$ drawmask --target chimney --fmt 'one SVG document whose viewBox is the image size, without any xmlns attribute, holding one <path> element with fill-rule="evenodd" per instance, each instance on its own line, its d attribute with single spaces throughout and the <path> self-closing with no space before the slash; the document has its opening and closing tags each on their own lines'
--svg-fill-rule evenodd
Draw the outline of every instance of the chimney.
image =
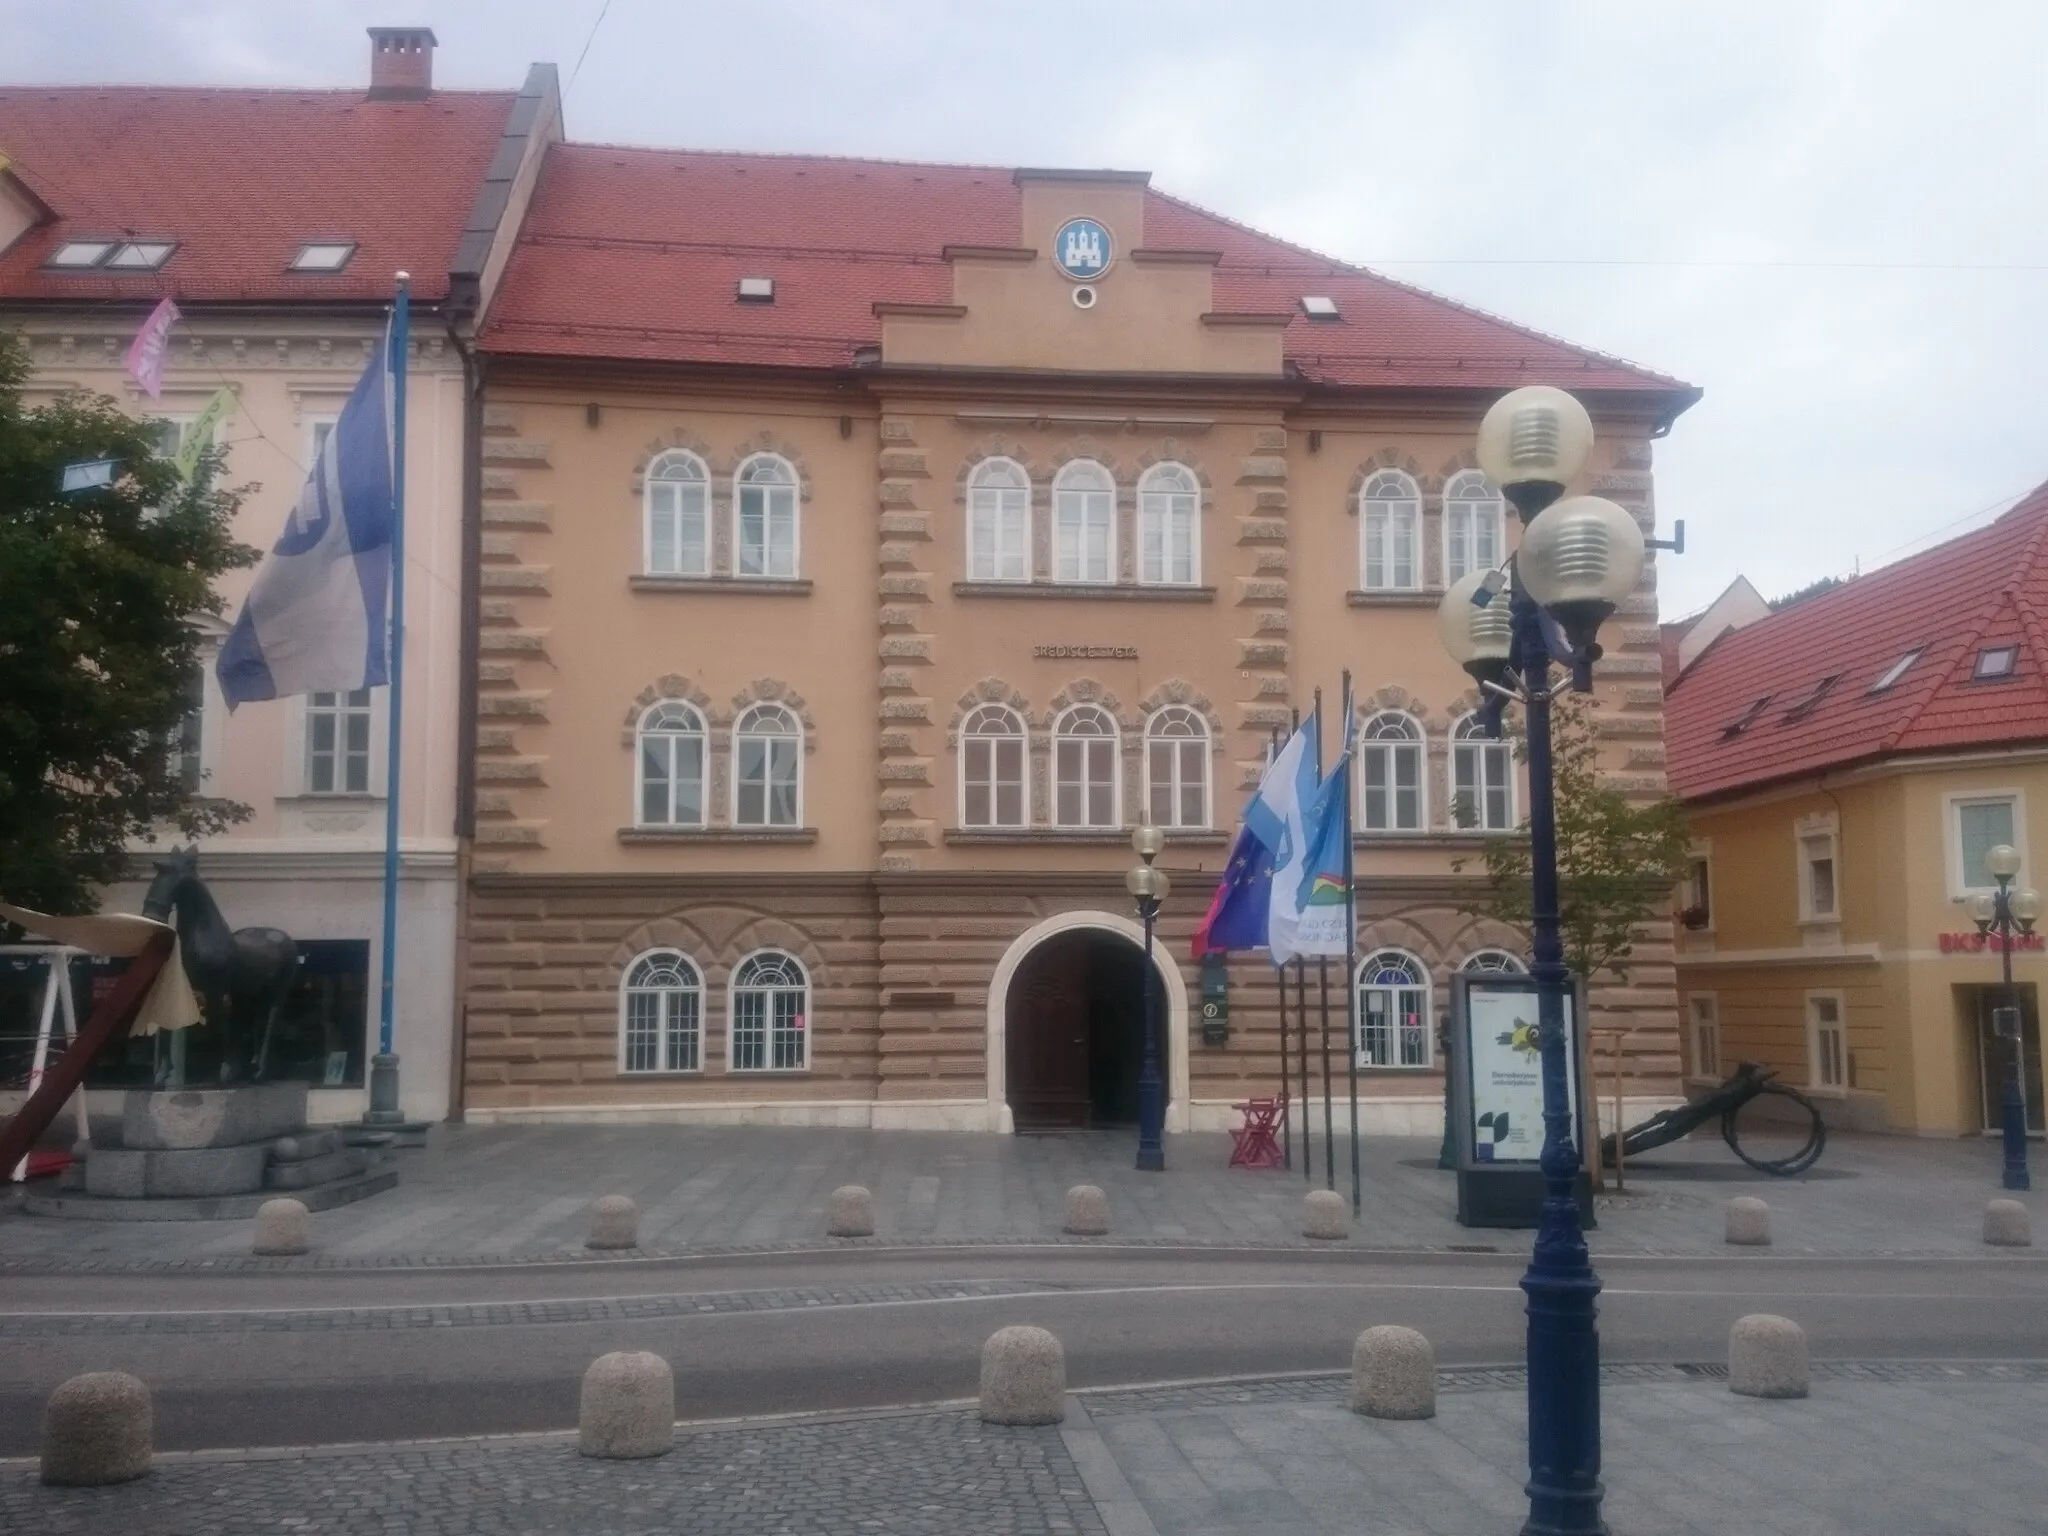
<svg viewBox="0 0 2048 1536">
<path fill-rule="evenodd" d="M 370 97 L 374 99 L 422 99 L 432 94 L 432 55 L 437 41 L 433 32 L 425 27 L 369 27 L 368 32 L 372 42 Z"/>
</svg>

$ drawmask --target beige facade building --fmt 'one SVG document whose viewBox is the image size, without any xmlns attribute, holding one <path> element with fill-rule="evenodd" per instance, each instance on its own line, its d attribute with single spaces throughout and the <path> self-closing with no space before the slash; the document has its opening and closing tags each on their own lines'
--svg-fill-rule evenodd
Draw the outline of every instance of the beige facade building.
<svg viewBox="0 0 2048 1536">
<path fill-rule="evenodd" d="M 991 1129 L 1132 1118 L 1143 958 L 1123 878 L 1141 819 L 1166 827 L 1174 890 L 1159 927 L 1170 1129 L 1222 1127 L 1235 1100 L 1278 1087 L 1273 972 L 1240 953 L 1205 984 L 1228 999 L 1228 1039 L 1204 1041 L 1204 974 L 1187 949 L 1272 734 L 1353 671 L 1364 737 L 1358 796 L 1362 1099 L 1369 1131 L 1433 1134 L 1440 1122 L 1434 1022 L 1458 967 L 1520 964 L 1522 935 L 1464 910 L 1479 882 L 1455 863 L 1522 818 L 1524 793 L 1507 748 L 1461 734 L 1477 696 L 1437 643 L 1434 608 L 1448 578 L 1505 557 L 1515 534 L 1471 454 L 1479 415 L 1502 390 L 1540 380 L 1577 391 L 1602 434 L 1586 484 L 1651 520 L 1651 448 L 1694 391 L 1316 256 L 1159 194 L 1142 174 L 1036 172 L 554 145 L 482 340 L 486 373 L 474 846 L 463 995 L 463 1110 L 470 1119 L 593 1117 Z M 1611 628 L 1598 682 L 1612 772 L 1644 796 L 1664 789 L 1654 568 Z M 1633 1092 L 1646 1102 L 1676 1093 L 1677 1046 L 1668 931 L 1597 1004 L 1636 1023 Z"/>
</svg>

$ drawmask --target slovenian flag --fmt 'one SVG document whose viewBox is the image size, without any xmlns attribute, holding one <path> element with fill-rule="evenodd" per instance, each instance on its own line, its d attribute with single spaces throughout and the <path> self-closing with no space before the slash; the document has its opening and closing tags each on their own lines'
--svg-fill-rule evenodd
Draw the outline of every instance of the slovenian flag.
<svg viewBox="0 0 2048 1536">
<path fill-rule="evenodd" d="M 1352 863 L 1350 806 L 1353 712 L 1347 708 L 1345 740 L 1336 762 L 1319 787 L 1305 817 L 1307 855 L 1297 893 L 1298 918 L 1289 955 L 1273 952 L 1276 965 L 1296 955 L 1345 956 L 1351 952 L 1353 938 L 1349 930 Z"/>
<path fill-rule="evenodd" d="M 285 527 L 263 563 L 216 665 L 222 693 L 231 709 L 242 702 L 317 692 L 345 692 L 388 683 L 387 606 L 395 516 L 392 438 L 394 367 L 399 366 L 388 330 L 384 345 L 360 378 L 324 444 Z"/>
<path fill-rule="evenodd" d="M 1214 898 L 1193 940 L 1194 958 L 1212 951 L 1261 947 L 1268 943 L 1275 873 L 1299 855 L 1300 805 L 1316 783 L 1313 748 L 1315 720 L 1312 715 L 1271 759 L 1249 804 Z"/>
</svg>

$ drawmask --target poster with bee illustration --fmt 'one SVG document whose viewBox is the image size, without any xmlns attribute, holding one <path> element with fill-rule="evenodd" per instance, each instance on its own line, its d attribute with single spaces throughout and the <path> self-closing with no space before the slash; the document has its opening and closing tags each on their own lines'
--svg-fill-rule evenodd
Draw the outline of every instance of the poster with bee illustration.
<svg viewBox="0 0 2048 1536">
<path fill-rule="evenodd" d="M 1540 1156 L 1544 1135 L 1538 1000 L 1532 983 L 1524 978 L 1486 978 L 1465 988 L 1466 1036 L 1469 1047 L 1473 1161 L 1481 1163 L 1535 1163 Z M 1578 1132 L 1578 1055 L 1574 1017 L 1574 996 L 1563 998 L 1568 1048 L 1566 1058 L 1568 1098 L 1573 1110 L 1574 1134 Z"/>
</svg>

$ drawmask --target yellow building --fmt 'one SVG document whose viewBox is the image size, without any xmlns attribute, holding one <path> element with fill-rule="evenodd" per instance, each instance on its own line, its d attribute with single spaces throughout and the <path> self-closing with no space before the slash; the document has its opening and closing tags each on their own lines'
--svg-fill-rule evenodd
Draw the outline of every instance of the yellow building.
<svg viewBox="0 0 2048 1536">
<path fill-rule="evenodd" d="M 2024 860 L 2016 887 L 2044 883 L 2031 851 L 2048 848 L 2048 554 L 2048 486 L 1986 528 L 1720 635 L 1666 683 L 1670 774 L 1695 836 L 1693 874 L 1681 897 L 1677 958 L 1689 1085 L 1720 1079 L 1740 1060 L 1760 1061 L 1818 1100 L 1831 1123 L 1932 1135 L 1968 1135 L 1997 1127 L 2007 1047 L 1990 1033 L 1989 1009 L 1999 1000 L 2000 953 L 1977 934 L 1967 903 L 1992 887 L 1985 852 L 2009 843 Z M 2023 1019 L 2029 1128 L 2043 1128 L 2038 987 L 2048 976 L 2039 939 L 2025 938 L 2011 956 Z"/>
<path fill-rule="evenodd" d="M 1472 735 L 1473 686 L 1439 647 L 1434 609 L 1448 579 L 1504 558 L 1515 533 L 1471 452 L 1485 406 L 1516 384 L 1558 382 L 1587 401 L 1602 437 L 1585 483 L 1652 523 L 1650 446 L 1697 392 L 1275 241 L 1157 192 L 1142 174 L 1045 172 L 555 145 L 481 340 L 487 383 L 474 850 L 465 969 L 465 1110 L 470 1117 L 602 1116 L 994 1129 L 1127 1118 L 1137 1069 L 1138 932 L 1122 882 L 1140 819 L 1165 827 L 1175 889 L 1161 922 L 1169 1129 L 1226 1125 L 1232 1100 L 1278 1087 L 1272 972 L 1250 955 L 1205 978 L 1186 952 L 1272 733 L 1352 669 L 1367 737 L 1358 787 L 1363 1095 L 1367 1130 L 1436 1134 L 1442 1086 L 1433 1029 L 1456 969 L 1519 964 L 1520 935 L 1461 911 L 1480 882 L 1452 862 L 1519 821 L 1525 801 L 1507 748 Z M 1610 768 L 1632 794 L 1663 790 L 1654 569 L 1611 627 L 1600 679 Z M 1603 1003 L 1638 1020 L 1635 1095 L 1667 1103 L 1676 1088 L 1675 996 L 1662 924 Z M 1229 986 L 1229 1038 L 1204 1039 L 1203 986 Z"/>
</svg>

